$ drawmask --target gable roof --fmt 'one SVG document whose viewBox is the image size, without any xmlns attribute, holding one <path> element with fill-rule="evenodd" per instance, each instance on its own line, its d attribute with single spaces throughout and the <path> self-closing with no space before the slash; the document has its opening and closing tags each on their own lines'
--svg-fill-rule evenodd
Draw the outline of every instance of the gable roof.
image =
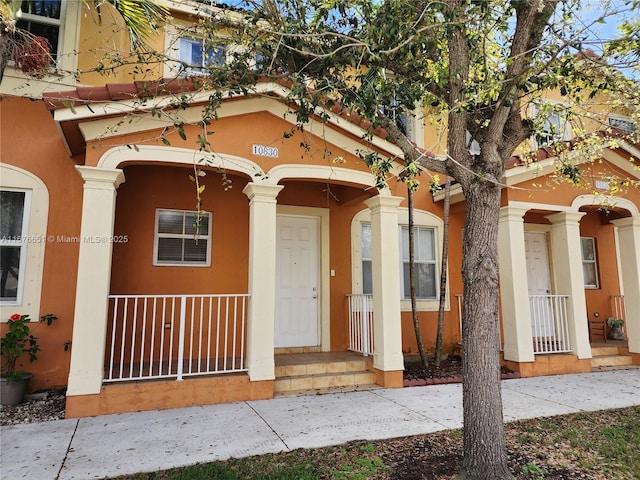
<svg viewBox="0 0 640 480">
<path fill-rule="evenodd" d="M 54 119 L 59 125 L 71 156 L 83 154 L 86 143 L 92 137 L 87 137 L 80 125 L 95 122 L 101 119 L 110 119 L 132 113 L 143 114 L 155 108 L 198 108 L 206 105 L 212 92 L 200 90 L 202 86 L 197 77 L 182 79 L 164 79 L 157 81 L 139 81 L 123 84 L 108 84 L 104 86 L 80 87 L 66 91 L 44 93 L 43 98 L 46 108 L 52 112 Z M 362 138 L 370 129 L 371 124 L 357 113 L 347 110 L 336 104 L 330 109 L 323 109 L 329 119 L 328 123 L 338 128 L 346 134 Z M 254 100 L 259 97 L 275 99 L 284 106 L 290 91 L 286 84 L 272 82 L 261 82 L 256 85 L 255 96 L 244 96 L 229 94 L 223 96 L 225 102 L 248 100 Z M 368 143 L 394 157 L 402 158 L 403 154 L 397 146 L 387 141 L 388 133 L 379 127 L 373 130 L 373 139 Z M 153 128 L 158 128 L 157 121 Z M 295 107 L 290 105 L 285 108 Z"/>
</svg>

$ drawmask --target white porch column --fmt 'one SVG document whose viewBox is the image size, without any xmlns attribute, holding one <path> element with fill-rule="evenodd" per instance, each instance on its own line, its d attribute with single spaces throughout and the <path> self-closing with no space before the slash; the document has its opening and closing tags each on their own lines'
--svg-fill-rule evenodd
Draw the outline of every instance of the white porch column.
<svg viewBox="0 0 640 480">
<path fill-rule="evenodd" d="M 525 251 L 524 216 L 526 209 L 506 206 L 501 208 L 499 224 L 498 240 L 501 304 L 504 339 L 504 359 L 519 362 L 535 362 L 533 347 L 531 320 L 528 293 L 526 255 Z"/>
<path fill-rule="evenodd" d="M 388 197 L 376 196 L 364 202 L 371 211 L 372 251 L 372 267 L 374 331 L 374 368 L 383 371 L 399 371 L 404 369 L 404 362 L 402 350 L 401 317 L 400 306 L 401 299 L 400 284 L 400 260 L 398 220 L 398 207 L 403 199 L 399 197 Z"/>
<path fill-rule="evenodd" d="M 610 221 L 617 227 L 619 248 L 618 254 L 620 259 L 625 305 L 626 321 L 625 329 L 627 334 L 629 350 L 634 353 L 640 353 L 640 217 L 631 217 Z"/>
<path fill-rule="evenodd" d="M 118 169 L 102 169 L 94 167 L 78 166 L 76 168 L 84 180 L 77 281 L 70 368 L 67 392 L 68 396 L 99 394 L 102 386 L 105 347 L 106 343 L 108 298 L 110 286 L 112 255 L 112 243 L 107 240 L 113 235 L 116 200 L 116 189 L 124 180 L 124 173 Z"/>
<path fill-rule="evenodd" d="M 580 359 L 591 358 L 591 350 L 589 340 L 586 301 L 584 290 L 584 278 L 582 262 L 579 221 L 586 213 L 576 212 L 562 212 L 544 216 L 552 223 L 551 232 L 551 248 L 557 293 L 569 296 L 567 304 L 569 329 L 569 334 L 573 351 Z"/>
<path fill-rule="evenodd" d="M 275 379 L 274 348 L 275 307 L 276 249 L 276 197 L 283 187 L 278 185 L 264 185 L 249 183 L 242 191 L 249 199 L 250 210 L 249 229 L 249 267 L 248 292 L 251 296 L 248 310 L 247 331 L 247 365 L 251 381 L 270 380 Z"/>
</svg>

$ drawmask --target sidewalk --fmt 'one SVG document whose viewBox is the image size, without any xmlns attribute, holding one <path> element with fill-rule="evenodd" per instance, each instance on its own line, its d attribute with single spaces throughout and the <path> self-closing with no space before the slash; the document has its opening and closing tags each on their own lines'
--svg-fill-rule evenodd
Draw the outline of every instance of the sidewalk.
<svg viewBox="0 0 640 480">
<path fill-rule="evenodd" d="M 1 464 L 0 477 L 4 480 L 23 479 L 38 480 L 102 478 L 259 454 L 339 444 L 352 440 L 391 438 L 462 427 L 462 390 L 459 384 L 431 386 L 339 393 L 315 396 L 294 397 L 158 411 L 123 414 L 1 427 Z M 502 382 L 505 421 L 640 405 L 640 368 L 579 374 L 507 380 Z"/>
</svg>

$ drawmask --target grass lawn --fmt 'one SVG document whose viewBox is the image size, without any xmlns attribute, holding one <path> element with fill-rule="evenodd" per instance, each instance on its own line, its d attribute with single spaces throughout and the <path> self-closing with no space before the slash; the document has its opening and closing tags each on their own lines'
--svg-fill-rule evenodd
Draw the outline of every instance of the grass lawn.
<svg viewBox="0 0 640 480">
<path fill-rule="evenodd" d="M 274 479 L 291 480 L 322 479 L 345 480 L 384 479 L 454 479 L 462 459 L 462 434 L 459 429 L 431 434 L 377 441 L 357 441 L 333 447 L 302 450 L 216 462 L 158 472 L 118 477 L 121 480 L 269 480 Z M 506 425 L 509 464 L 516 479 L 640 479 L 640 407 L 622 409 L 601 411 L 515 422 Z"/>
</svg>

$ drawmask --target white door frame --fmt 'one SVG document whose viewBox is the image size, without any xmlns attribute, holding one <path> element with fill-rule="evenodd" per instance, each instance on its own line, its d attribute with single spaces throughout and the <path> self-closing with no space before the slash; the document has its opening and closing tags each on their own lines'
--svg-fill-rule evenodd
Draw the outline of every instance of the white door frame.
<svg viewBox="0 0 640 480">
<path fill-rule="evenodd" d="M 529 266 L 531 263 L 531 259 L 527 259 L 528 295 L 552 295 L 553 289 L 548 232 L 544 231 L 529 230 L 525 232 L 525 252 L 527 252 L 527 244 L 532 235 L 537 235 L 543 238 L 542 244 L 544 247 L 544 256 L 545 256 L 543 270 L 537 273 L 547 277 L 542 279 L 546 285 L 545 292 L 532 292 L 532 285 L 535 283 L 531 281 Z M 535 312 L 531 311 L 532 334 L 534 338 L 539 336 L 546 337 L 555 335 L 553 316 L 550 304 L 545 301 L 536 303 Z"/>
<path fill-rule="evenodd" d="M 284 215 L 310 217 L 315 217 L 319 219 L 319 277 L 320 285 L 319 292 L 320 296 L 319 309 L 320 337 L 320 345 L 321 351 L 330 351 L 330 264 L 329 260 L 330 256 L 330 249 L 329 208 L 307 207 L 281 205 L 277 205 L 277 215 Z"/>
</svg>

